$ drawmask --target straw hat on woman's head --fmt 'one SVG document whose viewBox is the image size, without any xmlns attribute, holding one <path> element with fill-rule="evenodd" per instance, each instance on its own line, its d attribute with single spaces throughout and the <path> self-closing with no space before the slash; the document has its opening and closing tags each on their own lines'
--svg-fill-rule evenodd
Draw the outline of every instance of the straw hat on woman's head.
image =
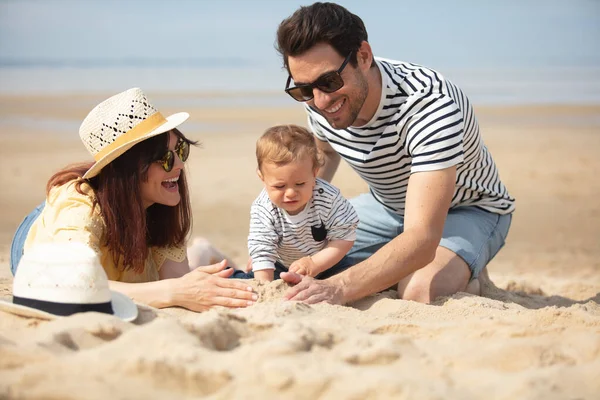
<svg viewBox="0 0 600 400">
<path fill-rule="evenodd" d="M 165 118 L 148 100 L 140 88 L 132 88 L 109 98 L 98 105 L 89 113 L 80 126 L 79 134 L 82 141 L 97 162 L 85 173 L 84 178 L 91 178 L 99 174 L 104 167 L 138 143 L 152 137 L 172 130 L 188 119 L 189 114 L 185 112 L 177 113 Z"/>
</svg>

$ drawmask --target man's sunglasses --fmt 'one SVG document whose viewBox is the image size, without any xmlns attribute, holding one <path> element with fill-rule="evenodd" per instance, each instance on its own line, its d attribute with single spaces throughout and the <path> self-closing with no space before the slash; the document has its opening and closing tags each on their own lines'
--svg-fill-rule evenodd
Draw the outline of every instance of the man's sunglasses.
<svg viewBox="0 0 600 400">
<path fill-rule="evenodd" d="M 184 162 L 188 159 L 190 151 L 190 144 L 186 141 L 182 139 L 179 139 L 176 146 L 174 150 L 168 150 L 161 159 L 160 159 L 155 162 L 159 163 L 166 172 L 170 172 L 173 168 L 175 161 L 175 153 L 179 157 L 182 162 Z"/>
<path fill-rule="evenodd" d="M 314 98 L 313 88 L 317 88 L 321 91 L 327 93 L 332 93 L 340 89 L 344 86 L 344 82 L 341 76 L 341 74 L 345 67 L 348 63 L 353 53 L 351 52 L 345 59 L 343 63 L 337 71 L 331 71 L 322 75 L 312 83 L 298 85 L 293 87 L 289 87 L 292 79 L 291 75 L 289 75 L 286 85 L 285 92 L 289 94 L 294 100 L 301 102 L 305 102 Z"/>
</svg>

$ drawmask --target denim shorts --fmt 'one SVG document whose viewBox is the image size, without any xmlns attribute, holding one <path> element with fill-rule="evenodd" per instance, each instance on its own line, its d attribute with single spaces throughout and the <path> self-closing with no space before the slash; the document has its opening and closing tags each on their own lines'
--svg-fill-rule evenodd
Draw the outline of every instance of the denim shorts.
<svg viewBox="0 0 600 400">
<path fill-rule="evenodd" d="M 45 205 L 45 202 L 43 202 L 33 210 L 30 214 L 26 216 L 17 229 L 11 244 L 10 267 L 13 275 L 15 274 L 20 260 L 23 254 L 24 245 L 28 234 L 31 227 L 42 211 Z"/>
<path fill-rule="evenodd" d="M 442 237 L 439 246 L 449 249 L 463 259 L 471 270 L 471 279 L 475 279 L 484 268 L 504 245 L 512 219 L 512 214 L 502 215 L 490 212 L 475 206 L 466 206 L 450 209 L 446 220 Z M 365 260 L 382 247 L 404 231 L 404 218 L 383 206 L 368 192 L 350 200 L 358 214 L 360 220 L 357 230 L 357 237 L 353 247 L 347 255 L 352 265 Z"/>
</svg>

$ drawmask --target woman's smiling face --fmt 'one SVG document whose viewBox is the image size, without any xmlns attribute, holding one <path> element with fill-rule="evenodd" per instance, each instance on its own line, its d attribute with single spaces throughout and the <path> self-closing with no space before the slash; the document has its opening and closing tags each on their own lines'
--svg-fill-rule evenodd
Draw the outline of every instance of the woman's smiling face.
<svg viewBox="0 0 600 400">
<path fill-rule="evenodd" d="M 178 182 L 179 178 L 184 166 L 183 162 L 179 157 L 175 151 L 174 154 L 174 164 L 171 172 L 166 172 L 159 162 L 153 162 L 149 167 L 147 173 L 147 179 L 141 183 L 140 187 L 142 199 L 145 209 L 156 203 L 171 206 L 175 206 L 179 203 L 181 199 Z M 173 131 L 169 131 L 169 138 L 168 149 L 174 151 L 179 140 L 179 138 Z"/>
</svg>

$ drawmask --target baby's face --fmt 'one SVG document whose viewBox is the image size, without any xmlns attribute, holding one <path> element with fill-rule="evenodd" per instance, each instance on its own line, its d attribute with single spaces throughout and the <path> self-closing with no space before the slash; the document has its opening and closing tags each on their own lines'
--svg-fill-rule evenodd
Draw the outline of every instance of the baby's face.
<svg viewBox="0 0 600 400">
<path fill-rule="evenodd" d="M 270 199 L 276 206 L 284 210 L 291 215 L 295 215 L 302 211 L 311 198 L 313 189 L 316 182 L 316 176 L 317 170 L 314 168 L 312 160 L 308 156 L 285 165 L 280 165 L 270 162 L 264 162 L 258 176 L 262 179 Z"/>
</svg>

